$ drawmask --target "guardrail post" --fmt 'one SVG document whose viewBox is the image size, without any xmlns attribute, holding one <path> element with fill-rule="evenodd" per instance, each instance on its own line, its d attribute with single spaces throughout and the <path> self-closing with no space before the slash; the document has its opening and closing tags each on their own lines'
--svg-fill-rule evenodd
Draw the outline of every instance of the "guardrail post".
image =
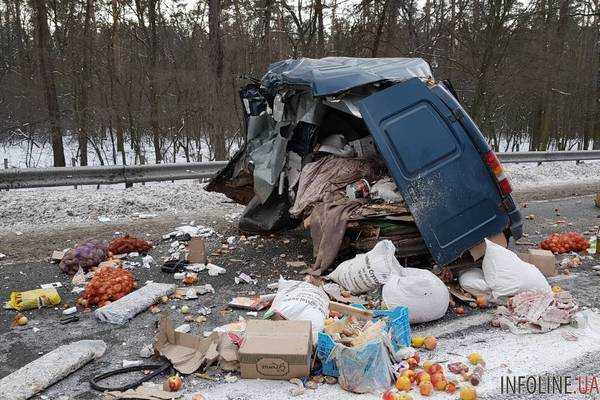
<svg viewBox="0 0 600 400">
<path fill-rule="evenodd" d="M 76 158 L 71 158 L 71 163 L 72 167 L 75 167 L 76 165 Z M 74 189 L 77 189 L 77 185 L 74 185 Z"/>
</svg>

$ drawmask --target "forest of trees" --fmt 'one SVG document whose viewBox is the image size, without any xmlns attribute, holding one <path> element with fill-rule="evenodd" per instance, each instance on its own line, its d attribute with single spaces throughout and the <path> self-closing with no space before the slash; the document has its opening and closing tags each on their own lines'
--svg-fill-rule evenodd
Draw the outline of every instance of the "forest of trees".
<svg viewBox="0 0 600 400">
<path fill-rule="evenodd" d="M 126 151 L 136 156 L 134 162 L 172 162 L 178 153 L 189 161 L 226 159 L 243 140 L 241 108 L 237 91 L 249 76 L 260 78 L 270 63 L 285 58 L 339 56 L 368 57 L 422 57 L 431 64 L 436 79 L 450 79 L 468 110 L 496 150 L 600 148 L 600 0 L 359 0 L 72 0 L 1 0 L 0 5 L 0 143 L 52 144 L 54 166 L 65 165 L 62 137 L 70 137 L 77 145 L 77 164 L 88 165 L 88 147 L 103 164 L 123 163 Z"/>
</svg>

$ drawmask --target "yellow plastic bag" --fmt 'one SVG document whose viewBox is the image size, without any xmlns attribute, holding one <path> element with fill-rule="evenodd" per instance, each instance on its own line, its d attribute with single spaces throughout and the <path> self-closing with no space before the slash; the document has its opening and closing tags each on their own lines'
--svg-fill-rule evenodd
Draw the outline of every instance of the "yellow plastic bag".
<svg viewBox="0 0 600 400">
<path fill-rule="evenodd" d="M 27 310 L 56 305 L 61 302 L 60 296 L 55 288 L 50 288 L 46 289 L 38 289 L 22 292 L 11 292 L 10 301 L 6 303 L 7 308 L 11 308 L 20 311 Z"/>
</svg>

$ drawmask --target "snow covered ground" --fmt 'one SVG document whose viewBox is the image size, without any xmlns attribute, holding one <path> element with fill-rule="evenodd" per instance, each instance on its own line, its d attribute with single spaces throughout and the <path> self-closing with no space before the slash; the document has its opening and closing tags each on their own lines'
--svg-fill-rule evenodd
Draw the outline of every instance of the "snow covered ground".
<svg viewBox="0 0 600 400">
<path fill-rule="evenodd" d="M 62 224 L 95 223 L 99 221 L 136 219 L 138 213 L 160 216 L 171 216 L 193 214 L 210 216 L 241 212 L 243 208 L 233 203 L 223 195 L 206 192 L 203 185 L 189 180 L 183 181 L 151 183 L 144 185 L 136 184 L 133 188 L 125 189 L 123 184 L 102 186 L 99 190 L 94 186 L 79 187 L 77 190 L 72 187 L 25 189 L 0 192 L 0 231 L 4 229 L 19 230 L 33 224 Z M 544 163 L 540 166 L 533 164 L 508 164 L 506 168 L 515 191 L 564 183 L 586 183 L 599 185 L 600 179 L 600 162 L 577 164 L 573 162 Z"/>
</svg>

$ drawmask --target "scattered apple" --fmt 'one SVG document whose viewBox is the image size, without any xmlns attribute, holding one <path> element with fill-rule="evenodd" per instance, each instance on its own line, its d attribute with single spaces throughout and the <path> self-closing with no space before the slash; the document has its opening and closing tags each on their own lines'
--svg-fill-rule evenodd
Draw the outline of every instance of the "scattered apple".
<svg viewBox="0 0 600 400">
<path fill-rule="evenodd" d="M 394 400 L 413 400 L 413 398 L 410 394 L 406 393 L 397 393 L 395 394 L 394 395 Z"/>
<path fill-rule="evenodd" d="M 420 363 L 421 359 L 420 361 L 420 356 L 418 352 L 417 352 L 411 357 L 414 358 L 416 360 L 417 364 Z"/>
<path fill-rule="evenodd" d="M 415 348 L 421 347 L 425 344 L 424 343 L 425 338 L 421 336 L 414 336 L 411 341 L 412 347 L 417 347 Z"/>
<path fill-rule="evenodd" d="M 395 400 L 395 393 L 388 389 L 383 393 L 382 398 L 381 400 Z"/>
<path fill-rule="evenodd" d="M 183 384 L 182 378 L 177 374 L 171 376 L 167 378 L 163 385 L 163 390 L 171 392 L 175 392 L 180 390 Z"/>
<path fill-rule="evenodd" d="M 445 391 L 446 387 L 448 383 L 445 378 L 442 377 L 442 379 L 436 382 L 434 385 L 435 390 L 440 391 Z"/>
<path fill-rule="evenodd" d="M 453 382 L 448 382 L 445 389 L 446 392 L 451 394 L 455 392 L 457 388 L 455 383 Z"/>
<path fill-rule="evenodd" d="M 17 325 L 22 326 L 26 325 L 28 322 L 28 318 L 25 316 L 21 314 L 17 314 L 17 315 L 14 320 Z"/>
<path fill-rule="evenodd" d="M 478 353 L 471 353 L 468 357 L 469 362 L 474 365 L 476 365 L 482 361 L 483 360 L 482 356 Z"/>
<path fill-rule="evenodd" d="M 469 386 L 461 388 L 460 393 L 460 400 L 475 400 L 477 399 L 477 395 L 475 389 L 472 387 Z"/>
<path fill-rule="evenodd" d="M 397 380 L 395 385 L 398 390 L 403 391 L 410 391 L 412 387 L 412 384 L 409 377 L 407 376 L 400 376 Z"/>
<path fill-rule="evenodd" d="M 440 363 L 435 363 L 433 364 L 432 364 L 428 372 L 431 376 L 432 375 L 436 373 L 443 373 L 443 368 Z"/>
<path fill-rule="evenodd" d="M 463 307 L 455 307 L 457 308 L 453 308 L 455 309 L 453 310 L 456 314 L 461 316 L 465 314 L 465 311 Z"/>
<path fill-rule="evenodd" d="M 551 287 L 553 293 L 558 293 L 562 291 L 562 289 L 559 285 L 555 285 Z"/>
<path fill-rule="evenodd" d="M 421 395 L 425 396 L 429 396 L 432 394 L 433 390 L 434 389 L 432 384 L 429 382 L 424 382 L 419 385 L 419 391 Z"/>
<path fill-rule="evenodd" d="M 189 307 L 190 306 L 185 305 L 181 307 L 180 312 L 183 314 L 188 314 L 190 310 Z"/>
<path fill-rule="evenodd" d="M 488 300 L 487 296 L 483 295 L 476 297 L 476 303 L 479 308 L 486 308 L 488 304 Z"/>
<path fill-rule="evenodd" d="M 430 373 L 430 369 L 433 364 L 433 362 L 429 360 L 427 360 L 423 362 L 423 370 L 428 373 Z"/>
<path fill-rule="evenodd" d="M 411 357 L 407 359 L 407 362 L 409 366 L 409 368 L 413 369 L 417 367 L 418 366 L 418 362 L 417 361 L 414 357 Z"/>
<path fill-rule="evenodd" d="M 417 383 L 419 384 L 423 382 L 429 382 L 431 381 L 431 377 L 427 372 L 423 371 L 419 371 L 418 373 L 417 371 L 415 378 Z"/>
<path fill-rule="evenodd" d="M 408 369 L 409 370 L 405 370 L 401 375 L 401 376 L 405 376 L 409 378 L 410 382 L 412 383 L 414 382 L 416 378 L 416 374 L 414 370 Z"/>
<path fill-rule="evenodd" d="M 164 295 L 166 296 L 162 296 L 160 299 L 161 302 L 163 303 L 167 303 L 169 300 L 168 296 Z"/>
<path fill-rule="evenodd" d="M 424 347 L 429 350 L 433 350 L 436 348 L 437 344 L 437 340 L 435 337 L 431 336 L 427 336 L 424 340 Z"/>
<path fill-rule="evenodd" d="M 437 372 L 437 373 L 432 374 L 430 379 L 435 388 L 440 381 L 445 381 L 444 375 L 441 373 Z"/>
</svg>

